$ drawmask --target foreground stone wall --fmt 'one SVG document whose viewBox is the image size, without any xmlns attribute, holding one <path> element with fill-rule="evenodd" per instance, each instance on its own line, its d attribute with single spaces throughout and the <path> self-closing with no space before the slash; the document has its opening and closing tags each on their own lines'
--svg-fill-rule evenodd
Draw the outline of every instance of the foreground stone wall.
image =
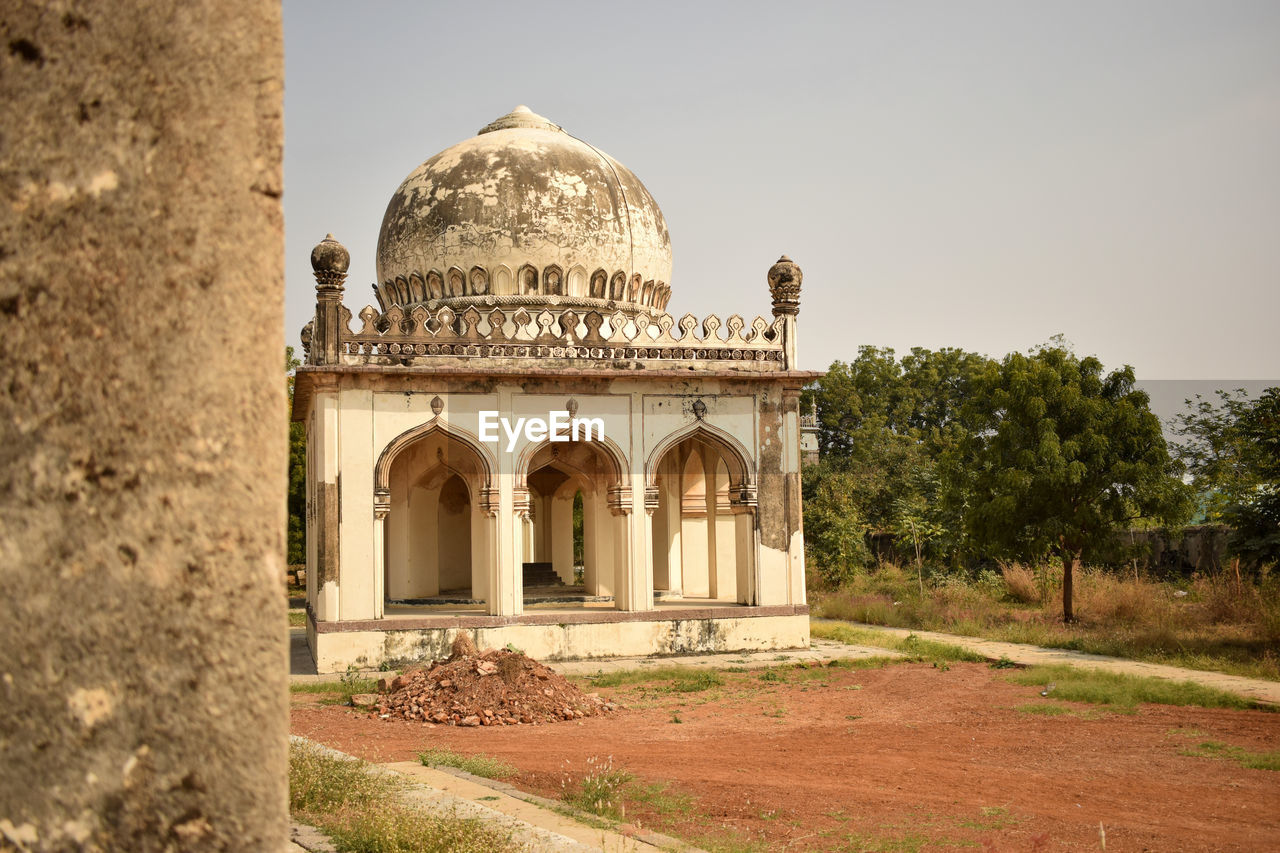
<svg viewBox="0 0 1280 853">
<path fill-rule="evenodd" d="M 281 159 L 282 47 L 278 4 L 254 0 L 209 2 L 9 3 L 0 21 L 0 187 L 0 602 L 0 848 L 131 850 L 277 850 L 286 839 L 287 671 L 282 573 L 285 493 L 285 401 L 283 396 Z"/>
</svg>

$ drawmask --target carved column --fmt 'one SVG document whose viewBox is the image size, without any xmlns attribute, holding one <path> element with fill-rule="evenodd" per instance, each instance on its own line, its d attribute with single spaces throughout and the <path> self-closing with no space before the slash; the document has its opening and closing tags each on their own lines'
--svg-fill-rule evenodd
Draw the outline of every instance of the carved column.
<svg viewBox="0 0 1280 853">
<path fill-rule="evenodd" d="M 384 618 L 385 598 L 385 585 L 386 519 L 390 511 L 390 492 L 385 490 L 375 492 L 373 511 L 374 515 L 373 555 L 374 559 L 374 619 Z"/>
</svg>

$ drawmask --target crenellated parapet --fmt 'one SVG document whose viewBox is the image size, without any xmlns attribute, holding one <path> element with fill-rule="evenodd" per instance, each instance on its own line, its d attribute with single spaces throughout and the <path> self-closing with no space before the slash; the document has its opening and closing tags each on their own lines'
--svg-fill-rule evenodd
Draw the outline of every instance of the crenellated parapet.
<svg viewBox="0 0 1280 853">
<path fill-rule="evenodd" d="M 433 310 L 420 305 L 407 312 L 395 305 L 383 313 L 369 305 L 360 311 L 358 328 L 353 328 L 351 311 L 342 306 L 338 364 L 424 364 L 440 358 L 537 360 L 566 359 L 582 362 L 600 361 L 615 366 L 618 361 L 714 361 L 735 363 L 748 370 L 771 371 L 784 370 L 783 320 L 758 317 L 749 323 L 736 314 L 723 321 L 714 314 L 700 321 L 689 313 L 677 320 L 667 313 L 653 318 L 646 314 L 584 312 L 571 308 L 531 312 L 521 307 L 511 313 L 495 307 L 483 313 L 474 305 L 459 313 L 446 306 Z M 314 363 L 308 347 L 308 363 Z"/>
<path fill-rule="evenodd" d="M 558 268 L 552 276 L 529 268 L 528 280 L 551 282 L 553 292 L 518 294 L 466 293 L 435 299 L 430 276 L 395 281 L 389 289 L 378 291 L 380 307 L 364 306 L 355 325 L 352 313 L 340 301 L 346 270 L 346 252 L 330 235 L 312 254 L 317 280 L 317 316 L 301 331 L 306 364 L 342 366 L 453 366 L 486 358 L 485 368 L 500 367 L 502 359 L 523 367 L 567 367 L 619 369 L 624 361 L 659 368 L 673 362 L 697 363 L 716 362 L 716 369 L 756 373 L 795 370 L 795 310 L 798 303 L 799 268 L 783 259 L 797 286 L 784 293 L 774 285 L 774 317 L 747 321 L 737 313 L 724 320 L 714 314 L 700 319 L 689 313 L 677 319 L 655 307 L 664 304 L 671 291 L 634 280 L 628 285 L 618 272 L 618 294 L 628 300 L 652 301 L 654 308 L 638 311 L 635 304 L 620 305 L 609 290 L 606 298 L 561 293 Z M 459 289 L 468 281 L 488 281 L 486 272 L 464 276 L 460 270 L 454 278 Z M 588 280 L 605 288 L 608 278 L 602 269 Z M 770 272 L 771 287 L 779 269 L 777 264 Z"/>
</svg>

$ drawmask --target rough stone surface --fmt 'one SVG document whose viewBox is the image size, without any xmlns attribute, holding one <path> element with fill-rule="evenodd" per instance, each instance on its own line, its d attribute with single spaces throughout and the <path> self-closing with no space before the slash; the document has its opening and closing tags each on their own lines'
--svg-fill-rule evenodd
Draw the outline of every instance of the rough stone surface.
<svg viewBox="0 0 1280 853">
<path fill-rule="evenodd" d="M 279 5 L 255 0 L 113 4 L 8 3 L 0 27 L 0 188 L 0 602 L 0 831 L 32 850 L 281 850 L 287 842 L 285 604 L 280 588 L 284 548 L 285 401 L 283 397 L 281 157 L 282 53 Z"/>
</svg>

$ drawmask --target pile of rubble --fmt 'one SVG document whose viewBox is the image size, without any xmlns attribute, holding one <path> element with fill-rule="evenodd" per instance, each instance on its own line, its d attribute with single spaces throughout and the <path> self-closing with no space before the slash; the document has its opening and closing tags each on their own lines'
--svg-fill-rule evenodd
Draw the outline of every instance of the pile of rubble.
<svg viewBox="0 0 1280 853">
<path fill-rule="evenodd" d="M 411 668 L 392 679 L 379 681 L 379 693 L 353 696 L 356 707 L 366 707 L 384 719 L 397 718 L 445 725 L 480 726 L 529 724 L 578 719 L 616 710 L 618 706 L 594 693 L 585 694 L 561 676 L 518 651 L 502 649 L 479 652 L 468 635 L 458 635 L 449 658 L 424 668 Z"/>
</svg>

